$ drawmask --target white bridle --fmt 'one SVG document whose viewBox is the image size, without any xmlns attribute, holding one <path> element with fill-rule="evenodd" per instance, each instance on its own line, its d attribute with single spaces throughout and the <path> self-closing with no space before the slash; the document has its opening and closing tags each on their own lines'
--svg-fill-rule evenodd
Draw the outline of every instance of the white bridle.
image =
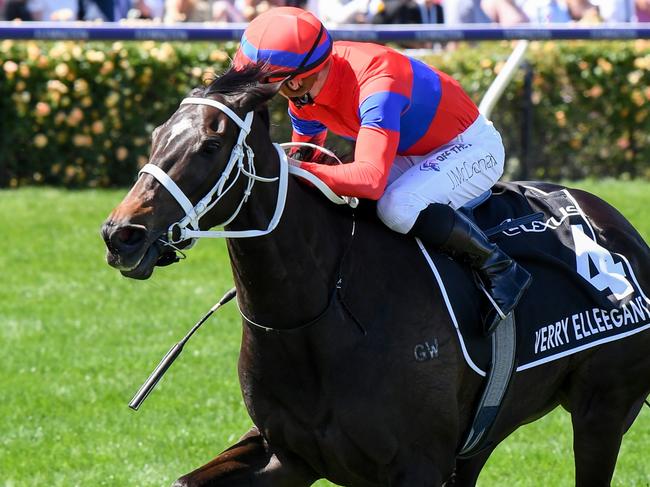
<svg viewBox="0 0 650 487">
<path fill-rule="evenodd" d="M 182 100 L 181 105 L 205 105 L 219 109 L 240 127 L 239 135 L 224 171 L 211 190 L 195 206 L 173 180 L 159 167 L 149 163 L 141 169 L 139 175 L 146 173 L 151 175 L 168 190 L 185 212 L 185 217 L 168 227 L 167 238 L 168 243 L 176 244 L 189 239 L 208 238 L 246 238 L 267 235 L 275 229 L 281 219 L 286 201 L 289 171 L 308 180 L 336 204 L 348 204 L 354 207 L 359 203 L 355 198 L 339 197 L 317 177 L 306 171 L 289 163 L 287 156 L 280 145 L 273 144 L 279 156 L 280 162 L 279 177 L 267 178 L 257 175 L 254 163 L 254 150 L 245 142 L 251 128 L 254 112 L 248 112 L 243 120 L 227 106 L 213 99 L 190 97 Z M 199 220 L 208 212 L 235 186 L 241 175 L 248 178 L 242 198 L 231 216 L 221 224 L 215 226 L 225 227 L 235 219 L 248 199 L 256 181 L 267 183 L 279 181 L 278 193 L 275 211 L 268 226 L 265 230 L 258 229 L 238 231 L 204 231 L 199 229 Z M 226 188 L 226 183 L 236 167 L 237 172 L 231 183 Z M 175 229 L 178 235 L 174 238 Z"/>
</svg>

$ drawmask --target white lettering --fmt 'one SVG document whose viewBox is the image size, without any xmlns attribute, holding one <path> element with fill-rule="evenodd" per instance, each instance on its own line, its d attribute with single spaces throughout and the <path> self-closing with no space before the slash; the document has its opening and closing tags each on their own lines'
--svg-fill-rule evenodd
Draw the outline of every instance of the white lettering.
<svg viewBox="0 0 650 487">
<path fill-rule="evenodd" d="M 642 305 L 638 302 L 639 298 L 637 296 L 637 299 L 629 302 L 634 313 L 635 318 L 635 322 L 638 322 L 645 319 L 645 315 L 642 310 Z"/>
<path fill-rule="evenodd" d="M 610 324 L 610 316 L 608 312 L 604 310 L 601 310 L 601 317 L 606 330 L 610 330 L 614 327 Z"/>
<path fill-rule="evenodd" d="M 569 338 L 567 330 L 569 318 L 564 318 L 561 320 L 561 324 L 562 328 L 565 338 L 567 345 L 569 342 Z"/>
<path fill-rule="evenodd" d="M 617 309 L 613 309 L 610 311 L 610 315 L 614 324 L 614 326 L 618 328 L 622 326 L 623 322 L 620 315 L 621 311 Z"/>
<path fill-rule="evenodd" d="M 572 315 L 572 322 L 574 330 L 574 334 L 575 334 L 577 340 L 579 340 L 583 339 L 583 336 L 581 332 L 581 327 L 577 322 L 580 317 L 580 313 Z"/>
<path fill-rule="evenodd" d="M 623 305 L 622 307 L 624 316 L 624 323 L 622 324 L 627 325 L 629 321 L 630 323 L 634 321 L 631 313 L 627 307 L 627 305 Z"/>
<path fill-rule="evenodd" d="M 554 342 L 555 330 L 555 329 L 554 325 L 551 325 L 547 327 L 548 333 L 548 348 L 555 348 L 556 346 Z"/>
<path fill-rule="evenodd" d="M 605 327 L 601 327 L 602 320 L 600 316 L 599 317 L 599 313 L 602 313 L 602 310 L 597 308 L 593 308 L 592 312 L 596 326 L 598 331 L 601 332 L 605 331 Z"/>
</svg>

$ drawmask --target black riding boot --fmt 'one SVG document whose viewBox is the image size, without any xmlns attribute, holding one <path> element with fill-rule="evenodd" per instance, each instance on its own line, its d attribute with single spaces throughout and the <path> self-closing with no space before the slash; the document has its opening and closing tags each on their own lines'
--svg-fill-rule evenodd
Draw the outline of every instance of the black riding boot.
<svg viewBox="0 0 650 487">
<path fill-rule="evenodd" d="M 424 242 L 470 266 L 478 276 L 493 301 L 490 311 L 484 321 L 484 332 L 489 335 L 499 322 L 514 309 L 532 280 L 530 274 L 507 255 L 495 244 L 489 241 L 485 234 L 468 217 L 446 205 L 432 204 L 421 212 L 409 234 L 418 237 Z"/>
</svg>

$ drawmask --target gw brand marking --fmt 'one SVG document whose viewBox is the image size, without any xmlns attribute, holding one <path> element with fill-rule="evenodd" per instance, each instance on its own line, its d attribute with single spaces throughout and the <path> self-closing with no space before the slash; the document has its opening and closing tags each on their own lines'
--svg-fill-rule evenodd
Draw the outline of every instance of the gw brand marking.
<svg viewBox="0 0 650 487">
<path fill-rule="evenodd" d="M 434 338 L 433 340 L 418 344 L 414 348 L 414 357 L 417 362 L 422 362 L 431 360 L 437 358 L 439 355 L 439 347 L 437 338 Z"/>
</svg>

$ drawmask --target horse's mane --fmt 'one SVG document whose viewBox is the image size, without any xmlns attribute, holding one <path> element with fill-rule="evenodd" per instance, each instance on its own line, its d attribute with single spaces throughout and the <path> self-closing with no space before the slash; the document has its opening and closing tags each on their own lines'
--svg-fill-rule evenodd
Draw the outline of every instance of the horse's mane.
<svg viewBox="0 0 650 487">
<path fill-rule="evenodd" d="M 232 66 L 222 74 L 211 81 L 204 89 L 203 96 L 207 96 L 215 94 L 227 95 L 246 94 L 255 94 L 265 79 L 272 75 L 266 63 L 260 63 L 256 64 L 251 64 L 237 70 Z"/>
</svg>

